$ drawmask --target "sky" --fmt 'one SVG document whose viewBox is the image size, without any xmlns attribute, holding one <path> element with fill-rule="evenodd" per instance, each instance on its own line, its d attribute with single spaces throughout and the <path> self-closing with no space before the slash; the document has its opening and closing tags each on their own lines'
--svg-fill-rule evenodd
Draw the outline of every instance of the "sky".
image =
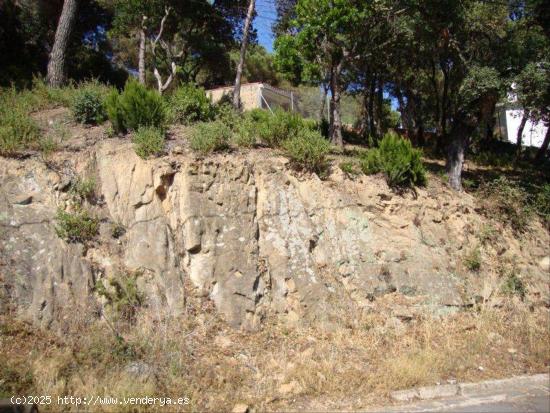
<svg viewBox="0 0 550 413">
<path fill-rule="evenodd" d="M 270 52 L 273 52 L 273 44 L 274 36 L 271 27 L 276 18 L 275 0 L 256 0 L 256 9 L 257 15 L 253 23 L 258 33 L 258 42 Z"/>
</svg>

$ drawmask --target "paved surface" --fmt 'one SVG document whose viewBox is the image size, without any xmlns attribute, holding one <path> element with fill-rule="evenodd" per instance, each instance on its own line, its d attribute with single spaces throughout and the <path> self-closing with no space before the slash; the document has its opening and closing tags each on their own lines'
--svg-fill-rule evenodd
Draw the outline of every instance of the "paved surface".
<svg viewBox="0 0 550 413">
<path fill-rule="evenodd" d="M 474 413 L 521 413 L 525 412 L 550 413 L 550 375 L 537 375 L 531 379 L 525 378 L 512 379 L 467 385 L 463 394 L 432 400 L 424 400 L 396 406 L 386 407 L 372 411 L 389 412 L 451 412 Z"/>
</svg>

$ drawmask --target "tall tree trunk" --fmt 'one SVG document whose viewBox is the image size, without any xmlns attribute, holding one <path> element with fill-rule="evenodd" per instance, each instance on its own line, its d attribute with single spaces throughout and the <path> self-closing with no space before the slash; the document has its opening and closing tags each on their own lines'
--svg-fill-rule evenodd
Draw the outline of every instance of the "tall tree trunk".
<svg viewBox="0 0 550 413">
<path fill-rule="evenodd" d="M 255 6 L 255 0 L 250 0 L 249 6 L 245 23 L 242 42 L 240 52 L 240 56 L 236 76 L 233 95 L 233 106 L 237 109 L 239 109 L 241 105 L 240 98 L 241 81 L 244 65 L 247 45 L 248 39 L 249 30 L 253 15 Z"/>
<path fill-rule="evenodd" d="M 146 23 L 147 17 L 142 15 L 142 21 L 139 34 L 140 38 L 139 40 L 138 63 L 138 77 L 139 81 L 142 85 L 146 85 L 146 68 L 145 64 L 146 42 Z"/>
<path fill-rule="evenodd" d="M 61 15 L 57 26 L 55 38 L 47 68 L 47 81 L 50 86 L 54 87 L 58 87 L 65 83 L 67 75 L 66 72 L 66 54 L 68 45 L 75 21 L 78 4 L 78 0 L 65 0 L 63 6 Z"/>
<path fill-rule="evenodd" d="M 519 158 L 521 154 L 522 150 L 522 137 L 525 126 L 528 119 L 528 111 L 524 110 L 522 118 L 518 129 L 517 136 L 517 140 L 516 157 Z"/>
<path fill-rule="evenodd" d="M 375 142 L 377 142 L 378 138 L 376 134 L 375 120 L 374 107 L 374 100 L 376 85 L 375 79 L 372 79 L 370 84 L 369 101 L 368 105 L 369 127 L 369 134 L 371 138 Z"/>
<path fill-rule="evenodd" d="M 545 138 L 535 157 L 535 162 L 541 162 L 544 158 L 545 154 L 547 151 L 550 144 L 550 125 L 548 125 L 548 128 L 545 135 Z"/>
<path fill-rule="evenodd" d="M 378 138 L 382 137 L 383 133 L 384 133 L 383 128 L 382 122 L 383 118 L 383 103 L 384 105 L 383 96 L 383 86 L 384 84 L 382 80 L 379 80 L 377 85 L 376 104 L 376 115 L 377 119 L 376 126 L 376 134 Z"/>
<path fill-rule="evenodd" d="M 465 151 L 467 147 L 469 135 L 472 131 L 473 128 L 469 126 L 459 118 L 454 119 L 452 128 L 450 134 L 450 139 L 447 156 L 447 163 L 446 165 L 449 178 L 449 184 L 455 191 L 462 191 L 461 178 Z"/>
<path fill-rule="evenodd" d="M 440 133 L 437 139 L 436 150 L 441 153 L 444 147 L 444 143 L 446 139 L 447 132 L 446 128 L 448 115 L 448 98 L 449 80 L 449 76 L 447 71 L 441 63 L 440 65 L 444 77 L 443 92 L 441 102 L 441 110 L 440 129 Z"/>
<path fill-rule="evenodd" d="M 340 77 L 342 65 L 341 61 L 333 71 L 330 82 L 331 94 L 331 118 L 330 137 L 331 143 L 340 147 L 343 147 L 342 125 L 341 118 L 340 108 L 341 92 Z"/>
</svg>

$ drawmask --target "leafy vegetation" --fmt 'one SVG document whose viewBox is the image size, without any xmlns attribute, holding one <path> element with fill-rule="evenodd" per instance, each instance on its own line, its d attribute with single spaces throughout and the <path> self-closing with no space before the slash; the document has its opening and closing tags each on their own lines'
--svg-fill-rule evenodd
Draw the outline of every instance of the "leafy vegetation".
<svg viewBox="0 0 550 413">
<path fill-rule="evenodd" d="M 390 187 L 407 187 L 420 186 L 426 184 L 426 172 L 421 159 L 422 153 L 419 149 L 415 149 L 409 141 L 404 139 L 393 133 L 389 133 L 381 140 L 379 148 L 370 149 L 361 160 L 361 168 L 365 174 L 371 174 L 383 172 Z"/>
<path fill-rule="evenodd" d="M 329 142 L 321 136 L 318 131 L 303 128 L 298 131 L 296 136 L 287 139 L 282 143 L 282 147 L 293 163 L 307 170 L 321 174 L 325 173 L 327 166 L 327 156 L 330 152 L 331 146 Z"/>
<path fill-rule="evenodd" d="M 114 91 L 109 95 L 106 101 L 106 106 L 108 117 L 117 133 L 123 133 L 129 130 L 136 131 L 142 126 L 150 126 L 160 128 L 164 127 L 166 119 L 166 113 L 165 104 L 160 94 L 153 90 L 149 90 L 145 87 L 134 80 L 130 80 L 126 84 L 122 94 Z"/>
<path fill-rule="evenodd" d="M 77 178 L 70 186 L 69 192 L 74 198 L 80 202 L 86 200 L 90 202 L 94 199 L 96 191 L 96 182 L 94 178 Z"/>
<path fill-rule="evenodd" d="M 502 176 L 485 184 L 480 189 L 480 193 L 484 207 L 482 212 L 488 217 L 499 220 L 510 225 L 515 231 L 524 232 L 528 227 L 533 215 L 533 210 L 529 204 L 528 199 L 528 193 L 519 185 L 504 176 Z"/>
<path fill-rule="evenodd" d="M 164 132 L 160 129 L 156 127 L 146 127 L 141 127 L 135 132 L 133 137 L 134 149 L 137 155 L 144 159 L 153 156 L 157 156 L 163 151 L 165 139 Z"/>
<path fill-rule="evenodd" d="M 9 102 L 3 101 L 0 105 L 0 155 L 7 156 L 11 156 L 16 154 L 25 149 L 31 148 L 35 146 L 37 142 L 39 134 L 39 128 L 35 121 L 31 119 L 27 111 L 23 108 L 19 106 L 10 106 Z"/>
<path fill-rule="evenodd" d="M 90 88 L 83 87 L 76 92 L 71 107 L 74 119 L 78 122 L 85 124 L 100 124 L 106 120 L 107 116 L 103 99 L 103 97 L 100 91 Z"/>
<path fill-rule="evenodd" d="M 127 273 L 120 274 L 106 281 L 98 280 L 95 287 L 96 292 L 102 297 L 106 299 L 108 304 L 112 309 L 115 315 L 127 321 L 131 322 L 135 321 L 136 314 L 139 309 L 144 304 L 145 298 L 142 292 L 140 292 L 137 284 L 137 280 L 141 273 Z"/>
<path fill-rule="evenodd" d="M 257 120 L 257 125 L 256 127 L 259 138 L 265 144 L 270 147 L 278 147 L 286 140 L 297 136 L 302 129 L 307 128 L 306 122 L 304 120 L 299 114 L 278 109 L 271 115 L 267 114 L 268 116 L 258 114 L 258 112 L 250 116 L 256 116 Z"/>
<path fill-rule="evenodd" d="M 86 210 L 80 209 L 74 212 L 66 212 L 61 209 L 59 209 L 56 216 L 57 225 L 56 226 L 56 231 L 58 236 L 68 242 L 73 243 L 77 242 L 82 243 L 93 240 L 99 234 L 99 220 L 89 214 Z"/>
<path fill-rule="evenodd" d="M 196 125 L 191 135 L 190 141 L 190 145 L 192 149 L 204 155 L 210 153 L 227 149 L 229 148 L 229 144 L 233 135 L 231 128 L 227 124 L 220 120 L 208 123 L 200 123 Z"/>
<path fill-rule="evenodd" d="M 204 89 L 195 86 L 191 84 L 187 84 L 177 89 L 168 99 L 171 118 L 175 122 L 187 125 L 198 122 L 204 122 L 212 120 L 215 115 L 215 109 L 210 100 L 206 95 Z"/>
<path fill-rule="evenodd" d="M 481 268 L 482 262 L 481 251 L 478 245 L 476 247 L 469 251 L 464 257 L 464 263 L 465 265 L 468 270 L 478 272 Z"/>
</svg>

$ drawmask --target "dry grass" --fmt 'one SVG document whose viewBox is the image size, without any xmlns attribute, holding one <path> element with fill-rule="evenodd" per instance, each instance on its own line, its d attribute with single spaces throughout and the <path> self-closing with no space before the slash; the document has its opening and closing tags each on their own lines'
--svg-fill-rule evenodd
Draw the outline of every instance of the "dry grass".
<svg viewBox="0 0 550 413">
<path fill-rule="evenodd" d="M 334 328 L 329 331 L 317 327 L 290 329 L 272 322 L 261 332 L 247 333 L 229 330 L 207 303 L 190 310 L 186 319 L 170 320 L 142 312 L 133 326 L 118 320 L 114 325 L 124 339 L 120 342 L 106 322 L 74 322 L 63 335 L 55 336 L 35 331 L 28 326 L 6 318 L 2 319 L 3 376 L 10 368 L 19 374 L 1 378 L 2 393 L 19 392 L 50 395 L 153 396 L 189 397 L 191 401 L 186 410 L 229 411 L 235 403 L 243 402 L 261 410 L 358 408 L 386 402 L 389 391 L 415 386 L 433 384 L 451 379 L 467 381 L 546 371 L 550 361 L 548 320 L 548 309 L 540 307 L 533 310 L 513 297 L 500 309 L 480 308 L 439 319 L 421 315 L 406 323 L 376 312 L 357 318 L 351 327 Z M 156 410 L 133 406 L 128 411 Z M 116 410 L 103 406 L 104 411 Z M 50 410 L 59 410 L 54 404 Z"/>
</svg>

